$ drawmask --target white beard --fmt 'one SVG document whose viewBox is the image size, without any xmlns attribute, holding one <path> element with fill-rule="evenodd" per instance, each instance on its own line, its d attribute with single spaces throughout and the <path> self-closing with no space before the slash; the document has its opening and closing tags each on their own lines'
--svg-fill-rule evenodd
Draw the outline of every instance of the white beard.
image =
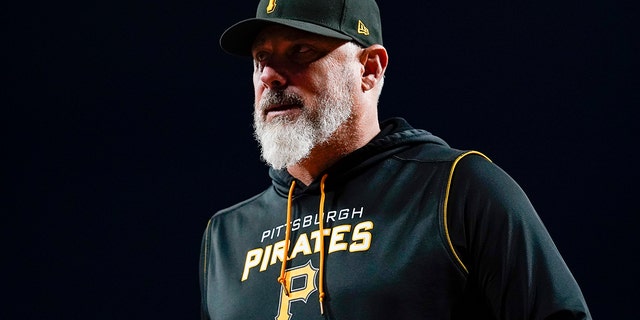
<svg viewBox="0 0 640 320">
<path fill-rule="evenodd" d="M 327 141 L 336 130 L 351 118 L 354 103 L 345 75 L 337 81 L 330 81 L 331 85 L 317 97 L 308 103 L 304 103 L 301 97 L 296 94 L 283 91 L 266 91 L 254 113 L 254 134 L 261 147 L 261 158 L 274 169 L 282 169 L 296 164 L 308 157 L 312 149 L 316 146 Z M 270 104 L 295 104 L 302 105 L 301 114 L 295 118 L 283 116 L 276 117 L 267 123 L 262 111 Z"/>
</svg>

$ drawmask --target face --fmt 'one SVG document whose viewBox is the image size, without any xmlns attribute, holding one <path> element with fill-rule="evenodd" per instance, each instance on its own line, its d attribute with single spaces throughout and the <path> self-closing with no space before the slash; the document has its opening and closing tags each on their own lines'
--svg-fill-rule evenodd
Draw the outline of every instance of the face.
<svg viewBox="0 0 640 320">
<path fill-rule="evenodd" d="M 324 37 L 282 26 L 271 26 L 262 31 L 257 37 L 253 47 L 254 70 L 253 79 L 255 94 L 254 125 L 256 139 L 260 142 L 262 157 L 270 166 L 280 169 L 297 164 L 308 157 L 313 148 L 330 140 L 339 128 L 348 124 L 352 116 L 355 103 L 355 95 L 360 86 L 359 77 L 358 46 L 341 40 Z"/>
</svg>

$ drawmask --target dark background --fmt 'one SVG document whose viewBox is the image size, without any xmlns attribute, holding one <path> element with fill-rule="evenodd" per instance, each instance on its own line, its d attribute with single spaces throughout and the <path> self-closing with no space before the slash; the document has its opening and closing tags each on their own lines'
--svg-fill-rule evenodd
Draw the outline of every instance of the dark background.
<svg viewBox="0 0 640 320">
<path fill-rule="evenodd" d="M 200 239 L 208 218 L 216 211 L 255 194 L 270 184 L 251 134 L 252 93 L 250 61 L 223 54 L 216 43 L 220 34 L 228 25 L 254 14 L 256 1 L 159 1 L 87 1 L 3 4 L 3 96 L 2 253 L 4 299 L 0 319 L 195 319 L 199 318 L 198 264 Z M 379 1 L 390 62 L 380 106 L 381 119 L 399 115 L 447 140 L 455 148 L 481 150 L 513 176 L 527 192 L 581 286 L 596 319 L 619 319 L 637 316 L 638 290 L 636 259 L 639 249 L 636 228 L 638 209 L 631 197 L 637 197 L 637 132 L 638 78 L 633 66 L 638 56 L 638 41 L 630 26 L 635 14 L 628 1 L 474 1 L 415 0 L 409 1 Z"/>
</svg>

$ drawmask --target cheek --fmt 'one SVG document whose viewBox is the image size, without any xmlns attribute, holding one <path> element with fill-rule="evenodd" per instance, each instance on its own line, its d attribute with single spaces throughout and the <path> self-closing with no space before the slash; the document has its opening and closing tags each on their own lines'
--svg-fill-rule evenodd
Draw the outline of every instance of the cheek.
<svg viewBox="0 0 640 320">
<path fill-rule="evenodd" d="M 254 73 L 253 81 L 254 93 L 255 102 L 258 102 L 260 99 L 263 93 L 265 88 L 259 80 L 257 76 L 256 77 Z"/>
<path fill-rule="evenodd" d="M 258 88 L 261 87 L 261 83 L 259 79 L 259 74 L 258 74 L 255 72 L 254 72 L 252 77 L 252 81 L 254 88 L 254 89 L 257 93 Z"/>
</svg>

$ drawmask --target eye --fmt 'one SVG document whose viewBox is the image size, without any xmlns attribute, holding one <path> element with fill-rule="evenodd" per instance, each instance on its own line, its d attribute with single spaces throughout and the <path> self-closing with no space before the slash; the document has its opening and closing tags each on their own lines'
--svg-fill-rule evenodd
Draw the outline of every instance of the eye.
<svg viewBox="0 0 640 320">
<path fill-rule="evenodd" d="M 310 46 L 306 45 L 299 45 L 295 47 L 295 51 L 298 53 L 307 53 L 311 51 L 313 49 Z"/>
<path fill-rule="evenodd" d="M 292 60 L 298 63 L 309 63 L 315 60 L 318 54 L 316 49 L 313 46 L 305 44 L 298 44 L 291 47 L 290 56 Z"/>
<path fill-rule="evenodd" d="M 293 45 L 291 52 L 295 55 L 302 55 L 310 53 L 313 51 L 312 47 L 308 45 L 303 44 Z"/>
<path fill-rule="evenodd" d="M 253 56 L 255 61 L 260 62 L 261 62 L 267 59 L 268 57 L 268 53 L 264 51 L 257 51 Z"/>
<path fill-rule="evenodd" d="M 254 51 L 253 56 L 253 62 L 255 70 L 261 70 L 263 69 L 265 64 L 269 57 L 269 56 L 268 52 L 264 51 Z"/>
</svg>

